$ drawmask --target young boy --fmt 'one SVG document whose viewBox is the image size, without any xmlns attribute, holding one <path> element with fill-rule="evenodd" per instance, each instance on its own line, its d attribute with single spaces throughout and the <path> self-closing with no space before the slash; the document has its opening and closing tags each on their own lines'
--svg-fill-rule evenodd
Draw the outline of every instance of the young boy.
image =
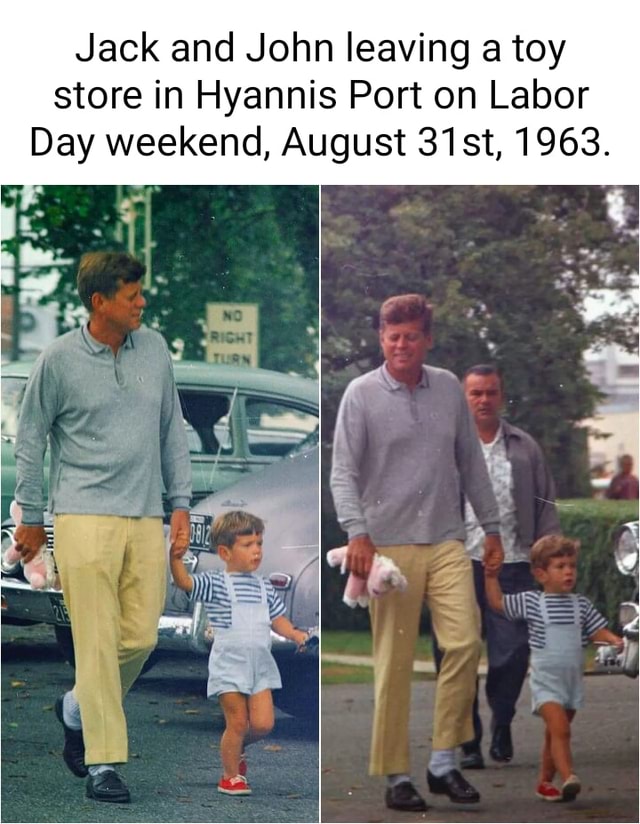
<svg viewBox="0 0 640 824">
<path fill-rule="evenodd" d="M 576 582 L 579 542 L 557 535 L 549 535 L 538 540 L 531 549 L 531 566 L 536 581 L 542 586 L 543 592 L 529 591 L 503 596 L 496 571 L 485 569 L 486 596 L 490 606 L 511 620 L 527 620 L 531 653 L 530 668 L 530 683 L 533 713 L 541 715 L 545 723 L 545 736 L 536 796 L 546 801 L 572 801 L 581 789 L 580 781 L 574 773 L 570 745 L 570 724 L 583 702 L 582 680 L 584 667 L 583 648 L 591 641 L 622 645 L 622 639 L 606 629 L 606 621 L 586 597 L 571 593 Z M 561 775 L 562 785 L 559 791 L 552 783 L 556 771 Z"/>
<path fill-rule="evenodd" d="M 270 582 L 254 574 L 261 562 L 264 526 L 262 519 L 243 511 L 232 511 L 215 518 L 212 532 L 212 542 L 227 570 L 209 571 L 190 576 L 182 560 L 186 550 L 171 550 L 170 564 L 175 585 L 190 594 L 191 600 L 203 601 L 216 635 L 209 659 L 208 697 L 218 696 L 224 715 L 226 727 L 220 745 L 223 775 L 218 784 L 218 791 L 230 795 L 247 795 L 251 793 L 246 777 L 246 763 L 242 755 L 244 746 L 269 734 L 274 725 L 274 710 L 271 690 L 282 687 L 279 671 L 271 653 L 270 629 L 301 646 L 308 640 L 308 633 L 295 628 L 284 615 L 285 608 Z"/>
</svg>

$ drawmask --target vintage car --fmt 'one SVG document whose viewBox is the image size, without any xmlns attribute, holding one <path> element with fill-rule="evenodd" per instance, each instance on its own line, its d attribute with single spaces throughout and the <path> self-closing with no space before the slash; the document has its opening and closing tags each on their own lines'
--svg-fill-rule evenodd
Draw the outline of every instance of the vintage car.
<svg viewBox="0 0 640 824">
<path fill-rule="evenodd" d="M 218 560 L 208 545 L 209 518 L 231 501 L 260 515 L 273 511 L 271 527 L 266 537 L 272 552 L 265 554 L 264 574 L 282 591 L 290 618 L 301 627 L 318 624 L 318 581 L 311 585 L 308 578 L 317 576 L 318 537 L 318 510 L 317 448 L 312 446 L 318 432 L 318 387 L 315 381 L 259 369 L 226 367 L 197 362 L 175 362 L 175 372 L 191 454 L 193 481 L 192 551 L 188 560 L 192 567 L 202 569 Z M 64 655 L 73 662 L 73 648 L 68 618 L 62 594 L 52 589 L 33 590 L 24 578 L 19 564 L 9 564 L 4 557 L 11 540 L 13 522 L 6 517 L 15 486 L 15 462 L 13 451 L 20 403 L 31 365 L 20 361 L 2 367 L 2 622 L 25 624 L 51 623 Z M 197 605 L 193 615 L 185 597 L 169 584 L 165 611 L 159 626 L 159 648 L 184 646 L 201 653 L 207 650 L 204 613 Z M 274 650 L 282 660 L 293 659 L 291 679 L 306 678 L 309 667 L 317 672 L 317 660 L 294 655 L 290 644 L 275 638 Z M 300 516 L 302 499 L 305 503 L 304 538 L 293 538 L 292 526 Z M 54 551 L 53 527 L 47 514 L 48 550 Z M 293 489 L 297 495 L 282 499 L 282 486 Z M 269 502 L 272 498 L 281 502 L 276 515 Z M 284 475 L 275 471 L 283 462 Z M 301 547 L 298 552 L 288 549 L 293 545 Z M 308 468 L 315 463 L 315 473 Z"/>
</svg>

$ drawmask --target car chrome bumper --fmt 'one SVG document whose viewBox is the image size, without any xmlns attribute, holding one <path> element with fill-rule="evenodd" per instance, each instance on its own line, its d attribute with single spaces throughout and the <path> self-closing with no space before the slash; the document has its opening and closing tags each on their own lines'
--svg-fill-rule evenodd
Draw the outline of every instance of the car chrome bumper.
<svg viewBox="0 0 640 824">
<path fill-rule="evenodd" d="M 166 614 L 161 616 L 158 629 L 158 649 L 188 649 L 200 655 L 208 655 L 214 640 L 215 632 L 208 622 L 204 605 L 198 601 L 194 606 L 193 614 Z M 296 653 L 296 644 L 271 631 L 272 652 L 278 656 Z"/>
<path fill-rule="evenodd" d="M 10 577 L 2 577 L 2 619 L 8 622 L 14 621 L 40 623 L 69 627 L 70 623 L 61 591 L 51 589 L 35 590 L 26 582 Z M 163 614 L 160 618 L 158 628 L 158 648 L 170 650 L 188 650 L 203 655 L 208 655 L 214 639 L 214 633 L 207 620 L 204 606 L 199 602 L 194 605 L 193 615 L 187 613 Z M 296 647 L 292 642 L 272 632 L 272 651 L 277 655 L 295 653 Z"/>
<path fill-rule="evenodd" d="M 52 589 L 34 590 L 27 582 L 11 577 L 2 577 L 2 619 L 8 621 L 15 620 L 58 625 L 69 625 L 68 617 L 61 591 Z"/>
</svg>

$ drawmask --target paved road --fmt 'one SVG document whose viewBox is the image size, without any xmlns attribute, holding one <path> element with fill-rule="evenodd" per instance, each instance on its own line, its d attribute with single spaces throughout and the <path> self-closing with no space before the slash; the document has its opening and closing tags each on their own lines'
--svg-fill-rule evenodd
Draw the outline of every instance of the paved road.
<svg viewBox="0 0 640 824">
<path fill-rule="evenodd" d="M 84 783 L 67 770 L 61 758 L 62 733 L 53 711 L 53 700 L 72 683 L 72 669 L 60 658 L 50 627 L 2 627 L 2 822 L 318 822 L 318 727 L 279 713 L 273 735 L 249 749 L 249 771 L 254 794 L 247 798 L 230 798 L 215 792 L 220 766 L 218 744 L 224 721 L 216 703 L 205 700 L 206 661 L 183 655 L 167 656 L 137 682 L 126 701 L 130 732 L 130 762 L 122 769 L 133 795 L 132 805 L 101 804 L 84 798 Z"/>
<path fill-rule="evenodd" d="M 383 804 L 384 779 L 366 776 L 372 708 L 372 689 L 370 685 L 340 685 L 324 687 L 322 691 L 321 820 L 325 822 L 392 822 L 415 821 L 440 822 L 559 822 L 638 822 L 638 682 L 621 675 L 592 675 L 585 679 L 586 705 L 574 720 L 573 743 L 575 765 L 583 783 L 583 792 L 573 804 L 552 804 L 539 801 L 533 794 L 542 737 L 542 722 L 530 714 L 528 686 L 523 690 L 514 727 L 515 761 L 501 767 L 490 762 L 484 771 L 470 771 L 466 774 L 482 794 L 481 804 L 471 806 L 455 805 L 442 796 L 426 795 L 430 808 L 427 813 L 409 814 L 387 810 Z M 421 792 L 427 794 L 424 772 L 430 751 L 429 732 L 433 708 L 434 682 L 414 683 L 412 701 L 411 742 L 414 777 Z M 488 728 L 487 707 L 480 707 L 483 720 Z"/>
</svg>

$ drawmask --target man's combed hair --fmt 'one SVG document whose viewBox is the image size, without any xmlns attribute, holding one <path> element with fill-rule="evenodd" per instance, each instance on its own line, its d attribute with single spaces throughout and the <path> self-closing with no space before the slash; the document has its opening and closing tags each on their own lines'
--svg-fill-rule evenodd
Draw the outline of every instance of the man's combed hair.
<svg viewBox="0 0 640 824">
<path fill-rule="evenodd" d="M 231 548 L 239 536 L 243 536 L 264 533 L 264 523 L 260 518 L 242 510 L 237 510 L 225 513 L 214 520 L 211 536 L 211 543 L 214 550 L 221 546 Z"/>
<path fill-rule="evenodd" d="M 474 375 L 485 377 L 496 375 L 502 390 L 503 384 L 503 379 L 500 370 L 494 364 L 477 364 L 470 367 L 464 374 L 462 381 L 463 385 L 467 377 Z"/>
<path fill-rule="evenodd" d="M 83 305 L 92 312 L 92 294 L 99 293 L 111 299 L 123 283 L 130 283 L 137 282 L 145 275 L 146 267 L 141 262 L 128 253 L 120 252 L 88 252 L 81 258 L 77 278 L 77 290 Z"/>
<path fill-rule="evenodd" d="M 530 560 L 532 568 L 546 570 L 552 558 L 567 557 L 577 557 L 580 546 L 580 541 L 557 535 L 547 535 L 536 541 L 532 547 L 530 555 Z"/>
<path fill-rule="evenodd" d="M 421 321 L 425 334 L 430 334 L 431 330 L 433 308 L 424 296 L 417 294 L 406 294 L 389 297 L 381 306 L 379 316 L 379 328 L 382 330 L 386 324 L 399 324 L 417 320 Z"/>
</svg>

